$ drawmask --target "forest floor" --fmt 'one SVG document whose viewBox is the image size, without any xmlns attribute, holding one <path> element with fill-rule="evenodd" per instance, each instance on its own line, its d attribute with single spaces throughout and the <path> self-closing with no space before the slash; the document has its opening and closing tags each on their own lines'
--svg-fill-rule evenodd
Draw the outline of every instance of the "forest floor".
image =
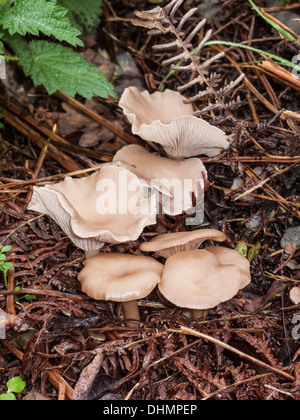
<svg viewBox="0 0 300 420">
<path fill-rule="evenodd" d="M 139 303 L 142 321 L 138 329 L 124 328 L 121 304 L 93 300 L 82 293 L 77 277 L 83 266 L 84 252 L 77 249 L 50 218 L 27 210 L 34 186 L 64 179 L 67 175 L 80 176 L 91 172 L 96 166 L 110 161 L 115 152 L 132 140 L 131 128 L 115 100 L 74 100 L 61 93 L 49 97 L 42 88 L 35 88 L 15 64 L 9 64 L 0 103 L 6 120 L 0 134 L 0 244 L 13 246 L 7 260 L 14 264 L 9 273 L 7 287 L 0 276 L 0 309 L 8 314 L 6 338 L 0 341 L 0 394 L 6 392 L 6 382 L 19 375 L 26 383 L 26 388 L 17 398 L 31 397 L 55 399 L 76 399 L 135 400 L 279 400 L 300 399 L 300 355 L 296 317 L 300 311 L 290 300 L 289 291 L 300 282 L 299 220 L 300 214 L 300 79 L 256 52 L 236 47 L 217 46 L 227 53 L 211 70 L 220 72 L 224 84 L 242 71 L 247 75 L 234 93 L 244 101 L 235 113 L 235 123 L 223 113 L 212 113 L 205 119 L 227 132 L 232 144 L 231 149 L 222 156 L 212 159 L 204 158 L 210 184 L 206 194 L 204 227 L 221 230 L 227 235 L 227 247 L 233 248 L 245 240 L 251 261 L 252 283 L 233 299 L 211 310 L 204 321 L 191 321 L 182 315 L 182 310 L 162 301 L 156 291 Z M 135 86 L 154 92 L 163 86 L 175 90 L 182 81 L 176 76 L 166 77 L 169 70 L 161 65 L 161 54 L 151 49 L 156 40 L 145 29 L 134 27 L 130 22 L 134 11 L 152 8 L 146 1 L 104 1 L 102 23 L 97 34 L 85 36 L 84 56 L 103 70 L 116 87 L 119 96 L 126 86 Z M 212 39 L 241 43 L 255 47 L 291 61 L 299 53 L 297 43 L 280 35 L 243 0 L 221 0 L 215 3 L 215 13 L 206 25 L 213 30 Z M 155 233 L 156 226 L 146 229 L 139 241 L 103 248 L 108 252 L 135 252 L 142 241 Z M 184 229 L 183 217 L 167 217 L 167 229 L 172 232 Z M 287 13 L 300 13 L 300 3 L 288 2 Z M 217 52 L 214 45 L 205 49 L 206 59 Z M 187 8 L 200 3 L 192 0 L 185 3 Z M 250 137 L 244 136 L 243 127 L 250 133 Z M 51 134 L 56 123 L 56 135 Z"/>
</svg>

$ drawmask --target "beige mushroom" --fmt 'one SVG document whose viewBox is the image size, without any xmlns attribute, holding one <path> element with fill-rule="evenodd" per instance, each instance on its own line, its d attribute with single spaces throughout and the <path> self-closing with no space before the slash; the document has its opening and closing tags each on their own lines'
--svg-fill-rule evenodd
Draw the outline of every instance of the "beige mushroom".
<svg viewBox="0 0 300 420">
<path fill-rule="evenodd" d="M 215 255 L 205 250 L 192 250 L 175 254 L 167 259 L 159 286 L 159 290 L 166 299 L 178 307 L 185 308 L 192 310 L 192 320 L 203 317 L 206 311 L 215 307 L 219 304 L 227 301 L 231 299 L 237 294 L 239 290 L 245 287 L 240 269 L 234 264 L 221 264 Z"/>
<path fill-rule="evenodd" d="M 101 254 L 86 261 L 85 266 L 79 275 L 79 281 L 81 282 L 83 292 L 94 299 L 118 302 L 122 302 L 125 319 L 129 321 L 125 324 L 129 327 L 136 327 L 137 323 L 140 319 L 137 300 L 144 298 L 150 294 L 161 280 L 163 265 L 152 258 L 148 257 L 124 254 L 114 254 Z M 136 321 L 131 323 L 130 319 Z"/>
<path fill-rule="evenodd" d="M 132 125 L 132 132 L 147 141 L 160 144 L 164 149 L 167 155 L 175 159 L 180 159 L 189 157 L 202 155 L 213 156 L 217 155 L 225 149 L 228 149 L 230 144 L 224 132 L 201 119 L 194 116 L 193 105 L 184 103 L 186 98 L 178 92 L 167 90 L 151 94 L 147 91 L 139 92 L 136 87 L 128 87 L 124 92 L 119 102 L 119 106 L 123 109 L 124 114 Z"/>
<path fill-rule="evenodd" d="M 207 178 L 207 172 L 201 160 L 196 158 L 186 160 L 179 162 L 153 154 L 149 152 L 141 146 L 134 145 L 126 146 L 116 153 L 112 163 L 118 166 L 124 167 L 133 173 L 149 188 L 162 196 L 162 212 L 169 215 L 178 215 L 185 211 L 189 211 L 193 206 L 193 194 L 196 199 L 196 205 L 203 201 L 204 197 L 204 185 Z"/>
<path fill-rule="evenodd" d="M 136 176 L 125 169 L 110 165 L 90 176 L 79 179 L 67 178 L 61 183 L 48 185 L 44 187 L 34 188 L 33 196 L 28 208 L 34 211 L 49 215 L 61 228 L 75 245 L 86 251 L 86 258 L 91 257 L 98 253 L 105 243 L 116 244 L 137 240 L 145 227 L 156 223 L 156 205 L 152 197 L 144 198 L 144 187 Z"/>
<path fill-rule="evenodd" d="M 224 265 L 231 264 L 235 265 L 240 271 L 242 275 L 242 288 L 246 287 L 251 281 L 250 263 L 248 259 L 241 255 L 238 251 L 223 247 L 215 247 L 211 246 L 206 248 L 206 251 L 210 252 L 216 256 L 220 263 Z"/>
<path fill-rule="evenodd" d="M 299 287 L 295 287 L 291 289 L 290 294 L 290 300 L 296 305 L 300 304 L 300 289 Z"/>
<path fill-rule="evenodd" d="M 180 252 L 197 249 L 204 242 L 208 240 L 223 242 L 226 240 L 226 236 L 221 232 L 217 230 L 209 229 L 203 229 L 199 230 L 185 232 L 171 233 L 160 235 L 154 238 L 148 242 L 145 242 L 140 245 L 140 250 L 144 252 L 151 252 L 163 257 L 168 258 L 173 255 Z"/>
</svg>

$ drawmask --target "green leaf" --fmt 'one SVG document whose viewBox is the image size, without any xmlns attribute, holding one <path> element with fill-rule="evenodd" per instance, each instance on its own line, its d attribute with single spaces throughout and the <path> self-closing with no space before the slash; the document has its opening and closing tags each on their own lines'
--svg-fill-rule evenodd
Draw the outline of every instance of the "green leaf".
<svg viewBox="0 0 300 420">
<path fill-rule="evenodd" d="M 7 7 L 12 3 L 12 0 L 0 0 L 0 10 L 2 10 Z"/>
<path fill-rule="evenodd" d="M 25 382 L 18 376 L 16 376 L 8 381 L 6 384 L 6 386 L 8 390 L 8 392 L 20 393 L 24 390 L 26 386 L 26 382 Z"/>
<path fill-rule="evenodd" d="M 250 263 L 253 261 L 256 256 L 258 256 L 261 249 L 261 242 L 259 242 L 255 245 L 250 248 L 248 255 L 248 259 Z"/>
<path fill-rule="evenodd" d="M 15 402 L 16 398 L 15 395 L 12 393 L 8 393 L 4 394 L 1 394 L 0 397 L 0 402 L 1 400 L 4 401 L 7 400 L 5 401 L 14 400 Z"/>
<path fill-rule="evenodd" d="M 6 271 L 7 271 L 13 268 L 13 264 L 9 262 L 6 262 L 2 264 L 2 268 Z"/>
<path fill-rule="evenodd" d="M 92 64 L 85 61 L 83 57 L 71 49 L 58 44 L 52 43 L 45 41 L 32 41 L 29 43 L 20 39 L 16 40 L 12 39 L 12 45 L 16 50 L 17 54 L 20 58 L 20 65 L 24 66 L 24 71 L 27 76 L 31 76 L 36 87 L 43 84 L 50 95 L 60 89 L 67 94 L 73 97 L 77 94 L 79 94 L 86 98 L 91 99 L 94 94 L 104 98 L 111 96 L 117 98 L 112 85 L 105 79 L 104 74 Z"/>
<path fill-rule="evenodd" d="M 10 251 L 11 251 L 12 247 L 13 246 L 5 246 L 1 249 L 1 253 L 6 253 Z"/>
<path fill-rule="evenodd" d="M 243 240 L 239 242 L 235 249 L 235 250 L 239 252 L 242 256 L 247 257 L 248 249 L 247 243 Z"/>
<path fill-rule="evenodd" d="M 31 301 L 36 299 L 36 295 L 32 294 L 25 294 L 24 297 L 24 299 L 28 300 L 26 301 Z"/>
<path fill-rule="evenodd" d="M 69 10 L 68 16 L 73 24 L 75 26 L 79 29 L 85 33 L 92 33 L 98 26 L 100 22 L 100 17 L 102 13 L 102 0 L 57 0 L 57 3 Z"/>
<path fill-rule="evenodd" d="M 74 46 L 83 44 L 81 40 L 77 38 L 80 33 L 78 29 L 73 27 L 68 17 L 67 16 L 68 10 L 63 7 L 57 5 L 55 0 L 46 1 L 48 0 L 15 0 L 13 6 L 4 10 L 3 15 L 0 20 L 4 29 L 7 29 L 12 36 L 17 33 L 23 36 L 27 34 L 27 33 L 38 36 L 40 32 L 48 36 L 53 36 L 60 41 L 65 41 Z"/>
</svg>

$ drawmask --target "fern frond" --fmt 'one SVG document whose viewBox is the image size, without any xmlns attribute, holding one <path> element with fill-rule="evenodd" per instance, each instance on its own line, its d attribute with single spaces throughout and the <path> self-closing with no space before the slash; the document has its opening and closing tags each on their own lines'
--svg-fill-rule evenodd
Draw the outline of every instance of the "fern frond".
<svg viewBox="0 0 300 420">
<path fill-rule="evenodd" d="M 141 26 L 149 29 L 149 35 L 162 35 L 171 34 L 175 39 L 170 42 L 158 44 L 153 47 L 156 51 L 161 51 L 165 53 L 169 53 L 169 57 L 164 60 L 162 64 L 177 72 L 190 72 L 193 76 L 191 81 L 178 88 L 181 93 L 192 87 L 194 88 L 198 85 L 199 92 L 186 101 L 190 103 L 196 102 L 204 97 L 209 97 L 214 96 L 215 103 L 201 111 L 207 112 L 207 109 L 225 109 L 228 113 L 232 109 L 233 103 L 226 104 L 224 100 L 241 81 L 245 75 L 242 75 L 224 87 L 218 88 L 221 80 L 221 76 L 217 74 L 209 75 L 209 67 L 224 56 L 223 52 L 203 61 L 201 55 L 203 49 L 206 44 L 211 38 L 212 34 L 212 30 L 208 30 L 205 34 L 201 42 L 195 46 L 194 41 L 200 30 L 207 24 L 205 19 L 196 24 L 196 26 L 190 30 L 186 29 L 187 24 L 197 11 L 196 7 L 185 13 L 182 17 L 178 17 L 177 13 L 184 0 L 173 0 L 163 8 L 158 6 L 151 10 L 142 12 L 136 10 L 135 14 L 138 18 L 131 21 L 136 26 Z M 241 100 L 236 100 L 234 107 L 241 103 Z"/>
<path fill-rule="evenodd" d="M 216 101 L 210 105 L 194 113 L 195 116 L 202 116 L 208 114 L 212 111 L 222 111 L 223 107 L 224 106 Z M 227 103 L 225 103 L 225 105 L 227 112 L 231 112 L 239 108 L 246 103 L 244 100 L 243 102 L 239 96 L 237 98 Z"/>
</svg>

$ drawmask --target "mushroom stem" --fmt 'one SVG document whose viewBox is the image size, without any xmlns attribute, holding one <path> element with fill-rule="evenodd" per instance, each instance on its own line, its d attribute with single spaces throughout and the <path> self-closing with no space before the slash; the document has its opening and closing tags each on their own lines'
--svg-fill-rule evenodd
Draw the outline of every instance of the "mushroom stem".
<svg viewBox="0 0 300 420">
<path fill-rule="evenodd" d="M 201 320 L 205 320 L 207 316 L 208 312 L 207 310 L 197 310 L 193 309 L 191 315 L 191 320 L 194 321 Z"/>
<path fill-rule="evenodd" d="M 97 251 L 85 251 L 85 258 L 86 260 L 94 257 L 98 255 L 99 255 L 100 250 L 95 250 Z"/>
<path fill-rule="evenodd" d="M 207 316 L 208 312 L 207 310 L 185 309 L 182 313 L 183 315 L 192 321 L 203 320 L 205 320 Z"/>
<path fill-rule="evenodd" d="M 162 204 L 161 199 L 162 201 L 162 194 L 160 191 L 159 196 L 158 202 L 159 204 L 157 218 L 157 232 L 161 234 L 168 232 L 168 230 L 165 225 L 166 220 L 167 222 L 166 216 L 163 211 Z"/>
<path fill-rule="evenodd" d="M 123 309 L 124 315 L 126 322 L 126 326 L 129 328 L 135 328 L 137 327 L 137 321 L 138 323 L 140 320 L 140 316 L 138 307 L 137 302 L 136 300 L 132 300 L 134 301 L 123 302 Z M 136 320 L 136 322 L 132 321 L 127 321 L 128 319 L 132 320 Z"/>
</svg>

